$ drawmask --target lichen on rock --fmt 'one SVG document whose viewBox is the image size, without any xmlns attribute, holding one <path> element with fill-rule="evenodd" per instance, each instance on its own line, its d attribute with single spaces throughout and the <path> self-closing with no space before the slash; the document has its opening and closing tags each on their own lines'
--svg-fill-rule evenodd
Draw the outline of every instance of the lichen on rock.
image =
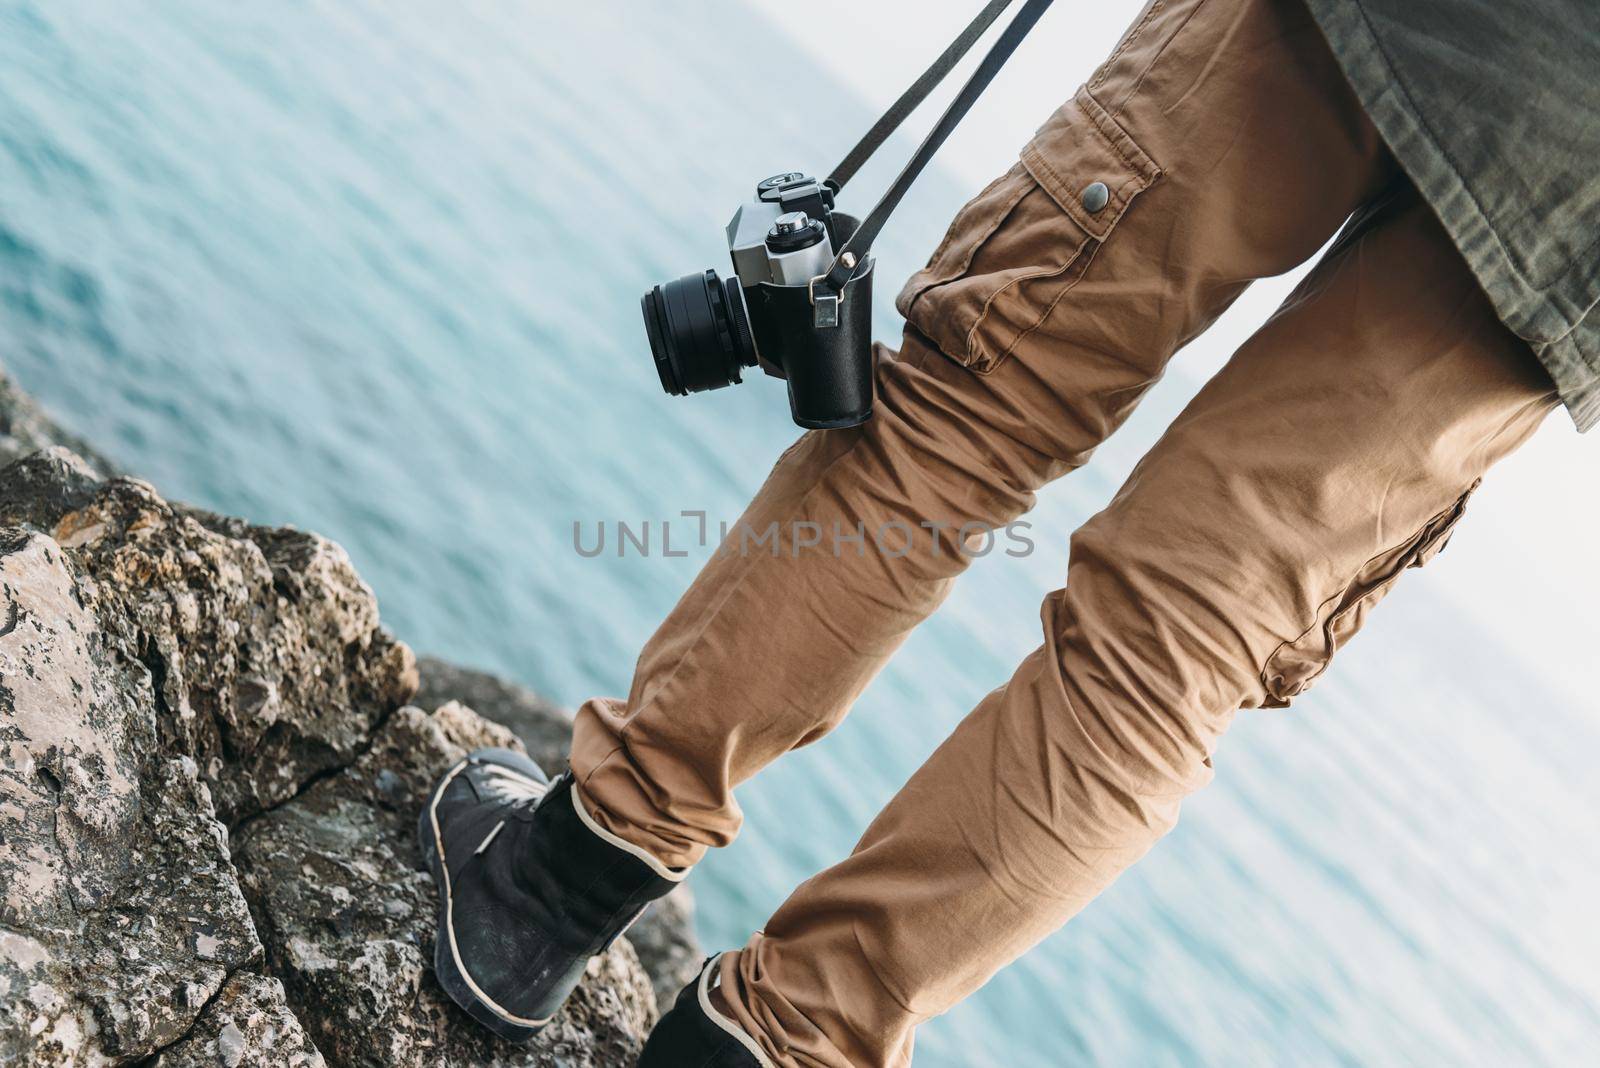
<svg viewBox="0 0 1600 1068">
<path fill-rule="evenodd" d="M 325 1068 L 326 1062 L 289 1007 L 280 981 L 252 972 L 239 972 L 233 976 L 181 1040 L 164 1049 L 155 1062 L 155 1068 Z"/>
<path fill-rule="evenodd" d="M 17 526 L 0 528 L 0 582 L 6 619 L 0 639 L 0 921 L 0 1055 L 36 1063 L 93 1063 L 79 1054 L 90 1049 L 115 1059 L 140 1056 L 181 1036 L 199 1010 L 233 971 L 260 954 L 259 944 L 231 864 L 226 835 L 193 759 L 160 750 L 149 678 L 119 654 L 98 624 L 99 597 L 70 556 L 51 537 Z"/>
<path fill-rule="evenodd" d="M 0 1064 L 52 1066 L 153 1063 L 164 1065 L 478 1065 L 618 1068 L 629 1063 L 656 1016 L 651 981 L 625 938 L 600 959 L 552 1027 L 526 1047 L 491 1038 L 444 998 L 431 975 L 435 893 L 414 844 L 414 821 L 431 779 L 471 747 L 522 744 L 511 732 L 438 692 L 411 706 L 420 681 L 411 651 L 381 628 L 375 599 L 338 545 L 310 533 L 255 525 L 170 503 L 138 479 L 108 478 L 64 448 L 32 453 L 0 471 Z M 543 719 L 516 724 L 548 764 L 564 746 L 565 716 L 522 691 L 471 672 L 486 703 L 539 705 Z M 666 942 L 693 950 L 681 914 L 666 912 Z M 8 425 L 0 390 L 0 432 Z"/>
<path fill-rule="evenodd" d="M 339 546 L 312 533 L 264 528 L 170 505 L 149 485 L 130 478 L 107 481 L 87 504 L 54 518 L 53 535 L 94 582 L 108 626 L 120 632 L 127 652 L 144 664 L 152 677 L 164 746 L 192 757 L 215 792 L 219 813 L 230 824 L 290 797 L 306 779 L 350 761 L 380 717 L 415 693 L 417 678 L 412 653 L 379 627 L 376 600 Z"/>
</svg>

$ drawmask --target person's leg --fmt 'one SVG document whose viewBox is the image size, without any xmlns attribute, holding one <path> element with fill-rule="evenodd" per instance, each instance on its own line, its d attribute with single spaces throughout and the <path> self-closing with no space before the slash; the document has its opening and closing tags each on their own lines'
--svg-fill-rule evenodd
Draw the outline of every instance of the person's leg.
<svg viewBox="0 0 1600 1068">
<path fill-rule="evenodd" d="M 1407 186 L 1337 245 L 1276 314 L 1205 387 L 1142 461 L 1109 506 L 1074 534 L 1066 585 L 1043 602 L 1044 642 L 1005 685 L 987 696 L 872 824 L 850 858 L 804 884 L 740 953 L 725 956 L 720 979 L 732 1014 L 776 1065 L 869 1068 L 908 1062 L 914 1025 L 952 1005 L 1084 906 L 1176 822 L 1180 799 L 1210 780 L 1212 750 L 1238 707 L 1283 706 L 1313 680 L 1402 573 L 1437 554 L 1486 469 L 1525 440 L 1556 403 L 1553 387 L 1525 345 L 1501 325 L 1443 230 Z"/>
<path fill-rule="evenodd" d="M 1299 0 L 1155 2 L 1088 85 L 1046 123 L 1016 166 L 972 201 L 899 301 L 910 325 L 900 357 L 880 367 L 875 417 L 859 429 L 810 433 L 781 458 L 719 556 L 711 560 L 642 653 L 627 701 L 593 700 L 578 715 L 571 761 L 581 800 L 595 825 L 669 866 L 683 867 L 735 836 L 741 819 L 731 788 L 780 755 L 827 733 L 911 629 L 937 606 L 967 562 L 961 551 L 962 524 L 1000 527 L 1029 509 L 1035 489 L 1079 465 L 1121 423 L 1176 349 L 1205 328 L 1252 279 L 1283 272 L 1312 255 L 1348 215 L 1391 178 L 1392 165 Z M 900 558 L 871 544 L 880 532 L 893 550 L 909 532 L 912 551 Z M 867 545 L 833 541 L 864 528 Z M 753 540 L 776 528 L 776 542 Z"/>
</svg>

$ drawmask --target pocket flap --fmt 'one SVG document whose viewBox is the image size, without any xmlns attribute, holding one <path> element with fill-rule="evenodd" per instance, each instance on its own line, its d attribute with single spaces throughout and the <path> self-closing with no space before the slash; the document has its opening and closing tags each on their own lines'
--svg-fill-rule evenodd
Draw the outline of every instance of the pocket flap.
<svg viewBox="0 0 1600 1068">
<path fill-rule="evenodd" d="M 1283 642 L 1266 661 L 1260 678 L 1266 695 L 1262 707 L 1286 707 L 1294 697 L 1306 690 L 1327 668 L 1334 654 L 1359 630 L 1370 610 L 1392 589 L 1405 569 L 1421 567 L 1442 551 L 1482 479 L 1477 480 L 1449 507 L 1432 518 L 1410 539 L 1366 561 L 1344 589 L 1321 605 L 1317 619 L 1300 636 Z"/>
<path fill-rule="evenodd" d="M 1075 97 L 1056 111 L 1025 148 L 1020 159 L 1031 174 L 1069 216 L 1097 240 L 1104 240 L 1134 198 L 1161 177 L 1160 168 L 1116 121 L 1083 89 Z M 1084 205 L 1084 190 L 1095 182 L 1105 183 L 1109 196 L 1103 208 L 1092 213 Z"/>
</svg>

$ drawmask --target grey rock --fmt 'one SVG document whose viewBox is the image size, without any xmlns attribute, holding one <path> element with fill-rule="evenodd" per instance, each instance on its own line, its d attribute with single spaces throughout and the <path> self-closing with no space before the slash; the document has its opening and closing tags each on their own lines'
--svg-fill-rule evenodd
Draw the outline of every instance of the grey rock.
<svg viewBox="0 0 1600 1068">
<path fill-rule="evenodd" d="M 517 742 L 507 732 L 455 703 L 429 714 L 405 705 L 419 684 L 410 650 L 381 630 L 374 598 L 339 547 L 312 534 L 262 527 L 171 504 L 143 481 L 99 478 L 93 466 L 60 449 L 32 454 L 0 472 L 0 1062 L 46 1066 L 118 1064 L 279 1064 L 510 1065 L 617 1068 L 628 1063 L 654 1018 L 653 990 L 631 947 L 619 939 L 546 1034 L 527 1048 L 497 1044 L 443 998 L 430 973 L 434 891 L 416 853 L 412 825 L 428 783 L 465 748 Z"/>
<path fill-rule="evenodd" d="M 438 773 L 476 747 L 520 745 L 509 731 L 452 702 L 429 714 L 414 707 L 401 708 L 379 730 L 370 749 L 349 768 L 316 784 L 291 803 L 247 823 L 239 834 L 238 864 L 247 894 L 256 905 L 270 972 L 283 979 L 299 1017 L 322 1050 L 337 1064 L 366 1066 L 499 1064 L 553 1068 L 606 1068 L 628 1064 L 656 1016 L 653 990 L 624 939 L 597 961 L 566 1007 L 530 1047 L 498 1041 L 448 1001 L 430 977 L 437 897 L 414 840 L 417 809 Z"/>
<path fill-rule="evenodd" d="M 107 638 L 129 662 L 142 664 L 153 682 L 163 748 L 192 758 L 215 795 L 218 813 L 229 824 L 291 796 L 301 783 L 352 759 L 378 717 L 408 699 L 417 685 L 411 651 L 379 628 L 376 600 L 339 546 L 313 534 L 257 527 L 170 505 L 146 482 L 124 478 L 99 483 L 81 506 L 83 473 L 54 453 L 41 453 L 13 463 L 0 480 L 0 523 L 22 524 L 53 536 L 95 589 Z"/>
<path fill-rule="evenodd" d="M 90 503 L 100 487 L 101 479 L 98 473 L 79 456 L 62 446 L 50 446 L 31 457 L 28 463 L 9 466 L 9 476 L 0 487 L 0 514 L 7 516 L 9 522 L 41 530 L 52 530 L 61 517 Z"/>
<path fill-rule="evenodd" d="M 193 760 L 160 752 L 150 682 L 137 663 L 122 657 L 97 622 L 100 599 L 66 552 L 47 535 L 0 527 L 0 583 L 5 621 L 0 627 L 0 904 L 0 1061 L 47 1065 L 84 1064 L 143 1056 L 182 1035 L 231 972 L 260 955 L 261 949 L 231 865 L 226 836 Z"/>
<path fill-rule="evenodd" d="M 454 700 L 511 729 L 535 761 L 553 775 L 567 764 L 573 718 L 568 712 L 528 690 L 486 672 L 465 668 L 429 656 L 417 660 L 421 683 L 415 702 L 424 707 L 435 707 Z M 705 954 L 693 931 L 694 902 L 689 886 L 683 885 L 655 904 L 629 930 L 627 936 L 655 987 L 658 1007 L 664 1012 L 684 986 L 696 977 Z"/>
<path fill-rule="evenodd" d="M 155 1068 L 324 1068 L 326 1062 L 289 1007 L 279 980 L 248 971 L 235 974 L 206 1008 L 186 1036 L 163 1051 L 155 1062 Z"/>
</svg>

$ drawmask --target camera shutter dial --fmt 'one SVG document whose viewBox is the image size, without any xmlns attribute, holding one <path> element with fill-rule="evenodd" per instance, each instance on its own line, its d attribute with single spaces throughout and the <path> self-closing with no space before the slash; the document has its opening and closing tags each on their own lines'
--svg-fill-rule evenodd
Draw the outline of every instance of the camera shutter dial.
<svg viewBox="0 0 1600 1068">
<path fill-rule="evenodd" d="M 813 220 L 804 211 L 792 211 L 779 216 L 767 234 L 766 245 L 773 254 L 796 251 L 812 247 L 826 238 L 826 231 L 820 221 Z"/>
<path fill-rule="evenodd" d="M 805 285 L 815 276 L 825 271 L 833 256 L 825 226 L 803 211 L 789 211 L 777 217 L 767 234 L 765 242 L 771 278 L 777 285 Z"/>
</svg>

